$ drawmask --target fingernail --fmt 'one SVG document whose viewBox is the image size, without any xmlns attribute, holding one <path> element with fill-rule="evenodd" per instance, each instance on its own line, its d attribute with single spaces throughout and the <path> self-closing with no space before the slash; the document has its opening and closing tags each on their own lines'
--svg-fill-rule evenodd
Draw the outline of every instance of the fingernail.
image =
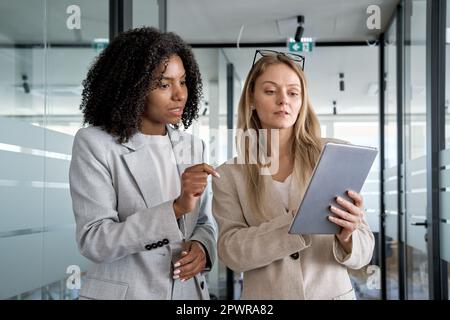
<svg viewBox="0 0 450 320">
<path fill-rule="evenodd" d="M 178 269 L 174 271 L 174 275 L 178 275 L 180 273 L 180 269 Z"/>
<path fill-rule="evenodd" d="M 181 282 L 185 282 L 186 279 L 181 279 Z"/>
<path fill-rule="evenodd" d="M 174 266 L 175 268 L 180 266 L 180 263 L 178 262 L 174 264 Z"/>
<path fill-rule="evenodd" d="M 342 202 L 343 201 L 342 198 L 338 197 L 337 198 L 337 202 Z"/>
<path fill-rule="evenodd" d="M 178 279 L 179 277 L 179 275 L 175 275 L 174 274 L 173 279 Z"/>
<path fill-rule="evenodd" d="M 330 208 L 330 209 L 334 211 L 335 210 L 337 209 L 335 207 L 331 205 Z"/>
<path fill-rule="evenodd" d="M 351 195 L 355 195 L 355 192 L 351 191 L 353 190 L 348 190 L 348 194 Z"/>
<path fill-rule="evenodd" d="M 332 216 L 328 216 L 329 220 L 334 220 L 334 217 Z"/>
<path fill-rule="evenodd" d="M 220 174 L 218 172 L 214 171 L 214 176 L 218 178 L 220 178 Z"/>
</svg>

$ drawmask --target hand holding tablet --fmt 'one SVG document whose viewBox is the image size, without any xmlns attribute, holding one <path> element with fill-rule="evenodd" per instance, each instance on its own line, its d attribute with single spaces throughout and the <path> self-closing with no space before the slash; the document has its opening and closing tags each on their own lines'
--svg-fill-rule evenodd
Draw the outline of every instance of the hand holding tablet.
<svg viewBox="0 0 450 320">
<path fill-rule="evenodd" d="M 353 205 L 354 201 L 346 192 L 350 190 L 359 193 L 366 179 L 378 152 L 375 148 L 348 144 L 326 143 L 322 151 L 297 213 L 290 227 L 289 233 L 294 234 L 340 234 L 341 227 L 329 220 L 328 216 L 335 214 L 337 218 L 342 217 L 342 211 L 349 211 L 348 205 Z M 336 201 L 338 197 L 348 201 L 340 203 Z M 330 206 L 337 208 L 330 211 Z"/>
</svg>

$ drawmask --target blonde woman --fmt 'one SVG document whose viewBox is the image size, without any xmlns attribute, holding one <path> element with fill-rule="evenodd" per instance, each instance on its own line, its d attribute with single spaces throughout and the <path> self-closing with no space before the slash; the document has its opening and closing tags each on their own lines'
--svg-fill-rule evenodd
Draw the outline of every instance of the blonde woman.
<svg viewBox="0 0 450 320">
<path fill-rule="evenodd" d="M 361 195 L 349 190 L 348 195 L 354 202 L 338 198 L 335 206 L 330 207 L 330 220 L 343 228 L 337 235 L 288 235 L 288 229 L 303 196 L 305 189 L 322 147 L 326 140 L 320 138 L 320 125 L 309 101 L 303 67 L 304 57 L 267 50 L 257 50 L 253 64 L 245 83 L 238 110 L 238 129 L 247 134 L 246 138 L 256 135 L 259 142 L 259 153 L 269 155 L 273 162 L 278 162 L 273 171 L 264 164 L 268 157 L 256 157 L 251 143 L 245 143 L 245 139 L 237 139 L 239 160 L 229 161 L 218 168 L 221 179 L 213 179 L 213 212 L 219 227 L 218 256 L 230 268 L 238 273 L 244 272 L 242 299 L 356 299 L 347 270 L 358 269 L 370 263 L 374 245 L 374 237 L 364 218 L 363 199 Z M 254 63 L 259 53 L 262 57 Z"/>
</svg>

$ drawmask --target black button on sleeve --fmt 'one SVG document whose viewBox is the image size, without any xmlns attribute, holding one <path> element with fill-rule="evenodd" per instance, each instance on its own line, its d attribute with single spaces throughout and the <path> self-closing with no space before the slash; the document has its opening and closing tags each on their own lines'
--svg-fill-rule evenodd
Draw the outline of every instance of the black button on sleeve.
<svg viewBox="0 0 450 320">
<path fill-rule="evenodd" d="M 163 239 L 163 241 L 162 241 L 164 245 L 169 244 L 169 240 L 167 239 Z"/>
<path fill-rule="evenodd" d="M 152 243 L 152 246 L 151 244 L 152 249 L 156 249 L 158 247 L 157 244 L 158 243 Z"/>
<path fill-rule="evenodd" d="M 299 254 L 300 253 L 296 252 L 290 255 L 290 257 L 295 260 L 297 260 L 299 258 Z"/>
<path fill-rule="evenodd" d="M 200 285 L 200 286 L 203 291 L 204 287 L 204 281 L 202 281 Z"/>
<path fill-rule="evenodd" d="M 158 241 L 157 244 L 160 248 L 161 247 L 163 246 L 163 242 L 162 241 Z"/>
<path fill-rule="evenodd" d="M 152 248 L 152 246 L 150 245 L 145 245 L 145 249 L 147 250 L 151 250 Z"/>
</svg>

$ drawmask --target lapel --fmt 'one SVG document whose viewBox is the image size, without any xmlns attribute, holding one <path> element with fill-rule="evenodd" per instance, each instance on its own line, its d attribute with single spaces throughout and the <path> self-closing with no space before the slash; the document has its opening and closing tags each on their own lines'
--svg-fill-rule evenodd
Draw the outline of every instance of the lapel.
<svg viewBox="0 0 450 320">
<path fill-rule="evenodd" d="M 163 199 L 160 186 L 154 183 L 155 178 L 157 174 L 155 168 L 151 162 L 150 154 L 144 138 L 140 134 L 135 134 L 123 145 L 132 151 L 123 156 L 125 162 L 133 177 L 136 182 L 147 207 L 149 208 L 161 203 Z M 184 134 L 180 131 L 166 125 L 167 133 L 172 144 L 172 148 L 175 157 L 178 174 L 181 181 L 181 174 L 189 167 L 197 163 L 201 160 L 201 152 L 199 155 L 198 151 L 202 151 L 202 145 L 197 145 L 192 136 Z M 190 233 L 197 215 L 193 214 L 188 214 L 183 216 L 179 227 L 185 236 Z"/>
<path fill-rule="evenodd" d="M 136 183 L 148 208 L 156 205 L 162 202 L 162 196 L 160 186 L 154 183 L 155 178 L 157 175 L 155 168 L 151 162 L 150 154 L 144 138 L 140 134 L 135 134 L 125 143 L 122 144 L 133 152 L 123 155 L 124 160 Z M 179 177 L 187 166 L 183 163 L 179 152 L 175 151 L 181 149 L 184 145 L 181 132 L 179 133 L 170 127 L 166 126 L 167 131 L 172 144 L 174 151 Z"/>
<path fill-rule="evenodd" d="M 304 195 L 306 184 L 298 179 L 299 174 L 297 166 L 295 166 L 292 175 L 293 175 L 291 181 L 289 199 L 289 212 L 293 212 L 294 216 L 295 215 L 300 205 L 302 199 Z"/>
<path fill-rule="evenodd" d="M 270 175 L 264 175 L 263 177 L 266 188 L 266 197 L 264 197 L 267 201 L 265 204 L 266 208 L 271 208 L 264 214 L 268 214 L 270 218 L 274 218 L 281 215 L 285 213 L 285 208 L 279 196 L 279 193 L 274 184 L 273 179 Z"/>
<path fill-rule="evenodd" d="M 203 146 L 199 139 L 196 140 L 192 135 L 183 134 L 183 131 L 176 130 L 169 126 L 166 126 L 172 145 L 172 147 L 176 161 L 181 182 L 181 175 L 187 168 L 199 163 L 202 159 Z M 202 196 L 197 203 L 197 205 L 193 212 L 183 215 L 179 226 L 185 238 L 189 236 L 192 232 L 194 227 L 195 227 L 198 215 L 196 212 L 199 208 Z M 206 189 L 205 192 L 209 192 Z"/>
<path fill-rule="evenodd" d="M 299 170 L 299 165 L 294 166 L 292 181 L 290 188 L 289 209 L 291 213 L 293 210 L 295 215 L 305 194 L 307 185 L 308 185 L 312 175 L 311 172 L 305 181 L 301 181 L 299 177 L 301 176 Z M 321 147 L 322 146 L 330 139 L 321 138 Z"/>
<path fill-rule="evenodd" d="M 136 133 L 125 143 L 123 143 L 124 146 L 131 150 L 131 152 L 123 156 L 125 162 L 139 189 L 148 208 L 153 206 L 157 203 L 161 202 L 162 197 L 160 188 L 152 182 L 157 174 L 155 168 L 151 162 L 150 154 L 143 137 Z"/>
<path fill-rule="evenodd" d="M 172 148 L 176 161 L 178 172 L 181 180 L 181 175 L 185 170 L 187 168 L 192 165 L 192 161 L 190 161 L 186 156 L 191 154 L 191 146 L 190 141 L 185 141 L 188 137 L 187 135 L 183 135 L 181 131 L 173 129 L 173 128 L 167 125 L 166 127 L 170 140 L 172 144 Z"/>
<path fill-rule="evenodd" d="M 297 171 L 298 169 L 294 167 L 294 168 L 289 189 L 289 196 L 288 211 L 295 215 L 300 205 L 302 199 L 304 195 L 306 184 L 302 182 L 297 179 L 298 173 Z M 271 209 L 270 213 L 272 218 L 280 215 L 280 213 L 285 213 L 285 208 L 283 204 L 281 199 L 279 198 L 279 194 L 274 185 L 273 178 L 269 175 L 264 177 L 267 188 L 266 191 L 266 199 L 268 199 L 267 206 Z"/>
</svg>

